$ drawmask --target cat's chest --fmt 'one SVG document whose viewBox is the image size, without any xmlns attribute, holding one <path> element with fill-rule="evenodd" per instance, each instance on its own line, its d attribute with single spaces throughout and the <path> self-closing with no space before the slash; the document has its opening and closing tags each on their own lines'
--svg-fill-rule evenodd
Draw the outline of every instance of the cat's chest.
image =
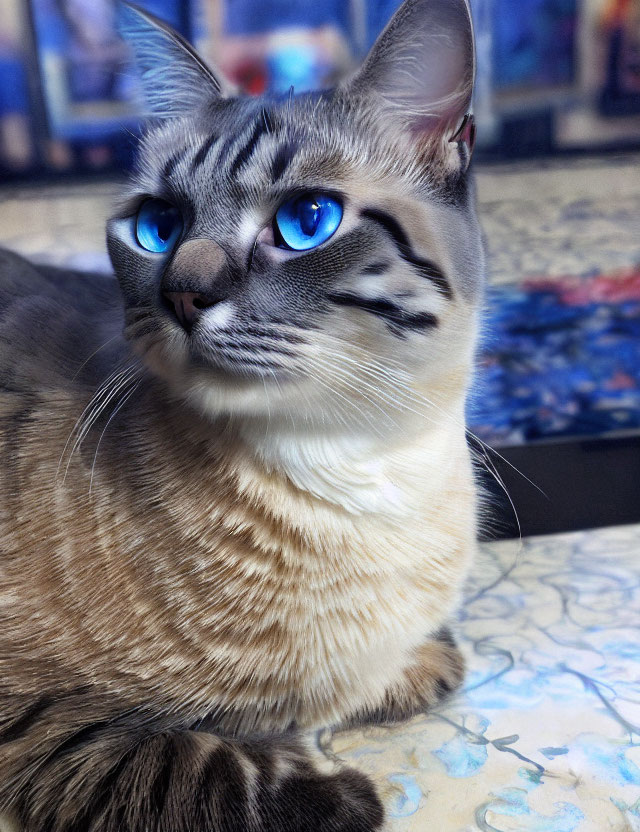
<svg viewBox="0 0 640 832">
<path fill-rule="evenodd" d="M 176 431 L 174 445 L 163 441 L 161 454 L 139 430 L 104 442 L 89 495 L 88 478 L 78 464 L 55 490 L 47 489 L 23 523 L 13 523 L 15 550 L 41 553 L 26 584 L 16 555 L 14 582 L 20 589 L 21 609 L 33 609 L 34 643 L 49 643 L 57 654 L 70 656 L 74 671 L 133 694 L 158 695 L 154 679 L 162 675 L 162 696 L 176 707 L 274 710 L 272 722 L 332 720 L 335 714 L 371 691 L 392 683 L 407 663 L 412 650 L 449 616 L 457 601 L 457 588 L 467 567 L 473 503 L 465 497 L 458 506 L 449 499 L 449 514 L 424 496 L 425 510 L 402 519 L 365 511 L 358 514 L 313 497 L 289 481 L 256 468 L 240 453 L 232 460 L 204 454 L 186 454 Z M 35 483 L 50 483 L 53 472 L 37 469 L 23 473 Z"/>
<path fill-rule="evenodd" d="M 449 550 L 414 540 L 420 529 L 400 529 L 382 524 L 339 532 L 317 536 L 284 529 L 253 506 L 251 520 L 236 507 L 199 528 L 194 522 L 187 534 L 166 521 L 161 542 L 165 552 L 152 573 L 132 575 L 127 586 L 134 605 L 130 611 L 130 636 L 124 640 L 130 666 L 134 660 L 142 674 L 154 654 L 170 673 L 179 698 L 193 697 L 201 701 L 242 703 L 249 711 L 269 703 L 291 702 L 286 713 L 299 721 L 332 720 L 338 699 L 344 706 L 392 683 L 409 661 L 412 652 L 449 615 L 457 599 L 455 590 L 467 559 L 452 541 Z M 130 542 L 134 548 L 152 542 L 151 531 Z M 167 568 L 168 555 L 173 550 L 173 567 Z M 135 562 L 133 548 L 128 563 Z"/>
<path fill-rule="evenodd" d="M 451 483 L 461 496 L 458 505 L 429 496 L 435 485 L 419 477 L 420 506 L 398 517 L 404 493 L 411 497 L 411 476 L 402 480 L 383 476 L 380 466 L 370 465 L 360 469 L 366 476 L 362 492 L 340 479 L 340 472 L 318 469 L 319 487 L 345 487 L 347 493 L 361 495 L 391 487 L 399 503 L 391 501 L 386 512 L 354 511 L 315 497 L 295 482 L 254 465 L 249 457 L 237 452 L 233 465 L 204 456 L 171 480 L 158 477 L 132 500 L 120 493 L 120 505 L 128 517 L 119 525 L 128 534 L 112 541 L 111 551 L 120 551 L 129 573 L 128 588 L 156 613 L 144 619 L 164 622 L 165 630 L 185 640 L 204 658 L 223 653 L 252 669 L 268 665 L 270 673 L 310 678 L 330 666 L 343 675 L 346 667 L 365 665 L 379 654 L 412 645 L 441 620 L 455 602 L 455 590 L 468 562 L 467 552 L 473 532 L 473 505 L 465 493 L 469 483 L 462 464 L 460 482 Z"/>
</svg>

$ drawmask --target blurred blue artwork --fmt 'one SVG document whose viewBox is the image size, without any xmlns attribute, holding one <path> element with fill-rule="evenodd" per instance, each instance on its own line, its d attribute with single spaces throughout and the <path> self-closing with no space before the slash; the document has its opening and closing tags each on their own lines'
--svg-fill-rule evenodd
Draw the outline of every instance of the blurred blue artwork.
<svg viewBox="0 0 640 832">
<path fill-rule="evenodd" d="M 26 169 L 32 162 L 32 142 L 30 132 L 30 106 L 27 71 L 24 49 L 20 41 L 19 29 L 16 23 L 19 19 L 18 13 L 11 15 L 11 8 L 0 0 L 0 171 L 15 169 Z"/>
<path fill-rule="evenodd" d="M 520 0 L 516 3 L 511 0 L 493 0 L 493 42 L 494 80 L 497 89 L 564 85 L 574 83 L 576 63 L 577 0 Z"/>
<path fill-rule="evenodd" d="M 296 92 L 300 93 L 314 90 L 317 86 L 317 79 L 328 72 L 325 67 L 318 64 L 315 52 L 303 44 L 289 44 L 273 51 L 268 57 L 269 90 L 273 93 L 285 93 L 293 86 Z"/>
<path fill-rule="evenodd" d="M 135 108 L 136 87 L 126 71 L 127 53 L 116 31 L 114 0 L 31 0 L 36 54 L 51 137 L 73 141 L 101 141 L 127 126 L 136 125 Z M 167 21 L 187 35 L 184 10 L 189 7 L 181 0 L 141 0 L 140 5 Z"/>
<path fill-rule="evenodd" d="M 632 270 L 626 275 L 598 275 L 588 278 L 558 278 L 490 288 L 488 297 L 486 326 L 475 389 L 470 401 L 468 417 L 471 429 L 485 441 L 503 444 L 520 443 L 552 436 L 597 435 L 623 430 L 637 430 L 640 426 L 640 271 Z"/>
<path fill-rule="evenodd" d="M 353 40 L 354 29 L 358 28 L 364 31 L 365 45 L 368 49 L 400 4 L 402 0 L 372 0 L 368 2 L 356 3 L 343 0 L 325 0 L 321 3 L 305 0 L 301 2 L 291 2 L 291 0 L 264 0 L 258 4 L 253 0 L 228 0 L 225 4 L 225 32 L 230 35 L 246 35 L 259 34 L 276 29 L 301 27 L 314 28 L 331 25 L 336 27 Z"/>
<path fill-rule="evenodd" d="M 0 38 L 0 118 L 9 114 L 28 114 L 29 106 L 25 66 L 20 54 L 3 43 Z"/>
</svg>

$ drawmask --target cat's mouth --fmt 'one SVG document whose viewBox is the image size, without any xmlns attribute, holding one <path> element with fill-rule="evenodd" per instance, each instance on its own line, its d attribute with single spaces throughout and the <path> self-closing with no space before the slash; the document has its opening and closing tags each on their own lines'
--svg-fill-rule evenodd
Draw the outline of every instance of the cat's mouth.
<svg viewBox="0 0 640 832">
<path fill-rule="evenodd" d="M 273 348 L 254 339 L 245 337 L 241 331 L 234 330 L 216 332 L 215 337 L 208 333 L 192 332 L 189 344 L 189 361 L 194 368 L 200 370 L 210 370 L 218 374 L 246 379 L 267 380 L 278 382 L 292 376 L 295 371 L 289 356 L 285 356 L 270 352 Z"/>
<path fill-rule="evenodd" d="M 208 303 L 195 293 L 162 293 L 162 306 L 175 327 L 185 336 L 189 362 L 194 369 L 211 371 L 217 375 L 239 377 L 246 379 L 281 381 L 295 373 L 298 356 L 294 346 L 304 340 L 294 333 L 281 331 L 275 322 L 264 321 L 251 314 L 239 315 L 231 301 L 224 301 L 216 304 Z"/>
<path fill-rule="evenodd" d="M 298 355 L 292 345 L 281 340 L 278 335 L 267 327 L 252 323 L 239 324 L 223 327 L 208 327 L 203 319 L 190 332 L 188 342 L 189 363 L 195 368 L 202 370 L 210 370 L 229 376 L 278 382 L 283 381 L 298 373 Z"/>
</svg>

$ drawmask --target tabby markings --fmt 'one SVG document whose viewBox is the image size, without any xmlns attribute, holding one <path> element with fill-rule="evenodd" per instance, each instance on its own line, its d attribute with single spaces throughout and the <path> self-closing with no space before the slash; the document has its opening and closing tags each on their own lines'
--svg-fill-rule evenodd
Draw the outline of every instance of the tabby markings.
<svg viewBox="0 0 640 832">
<path fill-rule="evenodd" d="M 375 262 L 367 266 L 362 269 L 362 274 L 371 275 L 380 275 L 384 273 L 389 270 L 390 264 L 387 262 Z"/>
<path fill-rule="evenodd" d="M 414 252 L 408 237 L 406 233 L 398 221 L 390 215 L 377 209 L 364 209 L 361 213 L 362 217 L 375 222 L 384 228 L 394 241 L 402 258 L 416 268 L 421 275 L 432 282 L 441 293 L 449 300 L 453 297 L 451 286 L 443 272 L 431 261 L 421 257 Z"/>
<path fill-rule="evenodd" d="M 204 141 L 198 150 L 193 159 L 190 167 L 191 173 L 194 173 L 204 162 L 210 150 L 217 141 L 219 137 L 216 135 L 209 135 Z"/>
<path fill-rule="evenodd" d="M 437 316 L 429 312 L 411 313 L 385 298 L 365 298 L 349 292 L 337 292 L 329 295 L 329 299 L 338 305 L 358 308 L 371 313 L 381 318 L 395 334 L 402 335 L 402 330 L 409 330 L 420 331 L 438 326 Z"/>
<path fill-rule="evenodd" d="M 32 728 L 33 724 L 48 710 L 53 703 L 53 698 L 47 695 L 43 695 L 28 706 L 26 710 L 15 719 L 7 724 L 3 719 L 3 728 L 0 731 L 0 741 L 3 743 L 8 743 L 19 739 Z"/>
<path fill-rule="evenodd" d="M 275 184 L 285 173 L 298 150 L 298 146 L 295 142 L 289 141 L 281 145 L 277 151 L 272 162 L 271 173 L 272 182 Z"/>
<path fill-rule="evenodd" d="M 250 137 L 246 144 L 239 150 L 231 166 L 229 176 L 234 178 L 240 170 L 249 162 L 258 143 L 264 134 L 270 132 L 270 123 L 266 115 L 266 111 L 263 110 L 261 116 L 256 122 Z"/>
<path fill-rule="evenodd" d="M 170 178 L 174 171 L 176 166 L 182 157 L 183 153 L 183 150 L 180 150 L 171 155 L 165 164 L 162 170 L 162 176 L 166 179 Z"/>
</svg>

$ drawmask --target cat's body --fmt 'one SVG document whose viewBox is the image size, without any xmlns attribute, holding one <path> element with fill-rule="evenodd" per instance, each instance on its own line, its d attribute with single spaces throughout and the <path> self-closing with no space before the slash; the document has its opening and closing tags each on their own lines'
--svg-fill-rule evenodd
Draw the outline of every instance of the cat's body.
<svg viewBox="0 0 640 832">
<path fill-rule="evenodd" d="M 14 343 L 29 325 L 36 341 L 26 355 L 5 353 L 1 369 L 5 387 L 0 399 L 5 482 L 1 565 L 3 641 L 21 643 L 21 658 L 54 663 L 64 657 L 59 680 L 74 679 L 76 685 L 94 684 L 132 701 L 156 701 L 159 709 L 179 709 L 195 721 L 218 711 L 221 726 L 268 730 L 337 724 L 382 702 L 386 690 L 399 682 L 415 653 L 453 614 L 474 547 L 473 487 L 461 423 L 440 424 L 414 435 L 401 435 L 395 444 L 306 437 L 293 431 L 286 439 L 297 452 L 295 486 L 268 435 L 252 435 L 228 418 L 212 421 L 171 398 L 156 380 L 146 376 L 105 430 L 113 406 L 73 454 L 74 425 L 112 365 L 128 352 L 121 331 L 121 312 L 116 281 L 92 275 L 66 274 L 33 266 L 5 253 L 2 334 Z M 33 559 L 26 574 L 24 554 L 46 545 L 48 557 Z M 39 306 L 47 316 L 47 335 L 32 326 Z M 10 654 L 4 679 L 19 670 Z"/>
<path fill-rule="evenodd" d="M 425 178 L 398 134 L 389 137 L 370 111 L 363 116 L 340 90 L 332 96 L 254 105 L 213 102 L 204 113 L 159 127 L 146 138 L 138 181 L 110 224 L 109 249 L 120 281 L 33 266 L 11 254 L 0 254 L 0 380 L 0 433 L 3 464 L 0 581 L 0 804 L 14 809 L 27 832 L 191 832 L 317 830 L 361 832 L 380 828 L 381 810 L 367 783 L 352 771 L 327 777 L 314 772 L 291 738 L 294 731 L 408 716 L 433 703 L 460 681 L 463 662 L 445 627 L 455 610 L 475 546 L 475 495 L 464 429 L 464 408 L 482 279 L 482 254 L 463 148 L 444 143 Z M 302 255 L 275 247 L 271 228 L 259 229 L 287 193 L 320 186 L 344 194 L 342 228 L 326 246 Z M 170 259 L 142 252 L 130 222 L 143 193 L 181 205 L 183 235 Z M 440 26 L 449 14 L 436 0 L 410 0 L 404 18 L 428 6 Z M 462 41 L 469 39 L 468 7 L 460 0 L 455 12 L 464 23 Z M 467 73 L 459 107 L 467 107 L 470 87 Z M 304 122 L 312 117 L 322 126 L 316 137 Z M 217 272 L 215 297 L 205 282 Z"/>
</svg>

